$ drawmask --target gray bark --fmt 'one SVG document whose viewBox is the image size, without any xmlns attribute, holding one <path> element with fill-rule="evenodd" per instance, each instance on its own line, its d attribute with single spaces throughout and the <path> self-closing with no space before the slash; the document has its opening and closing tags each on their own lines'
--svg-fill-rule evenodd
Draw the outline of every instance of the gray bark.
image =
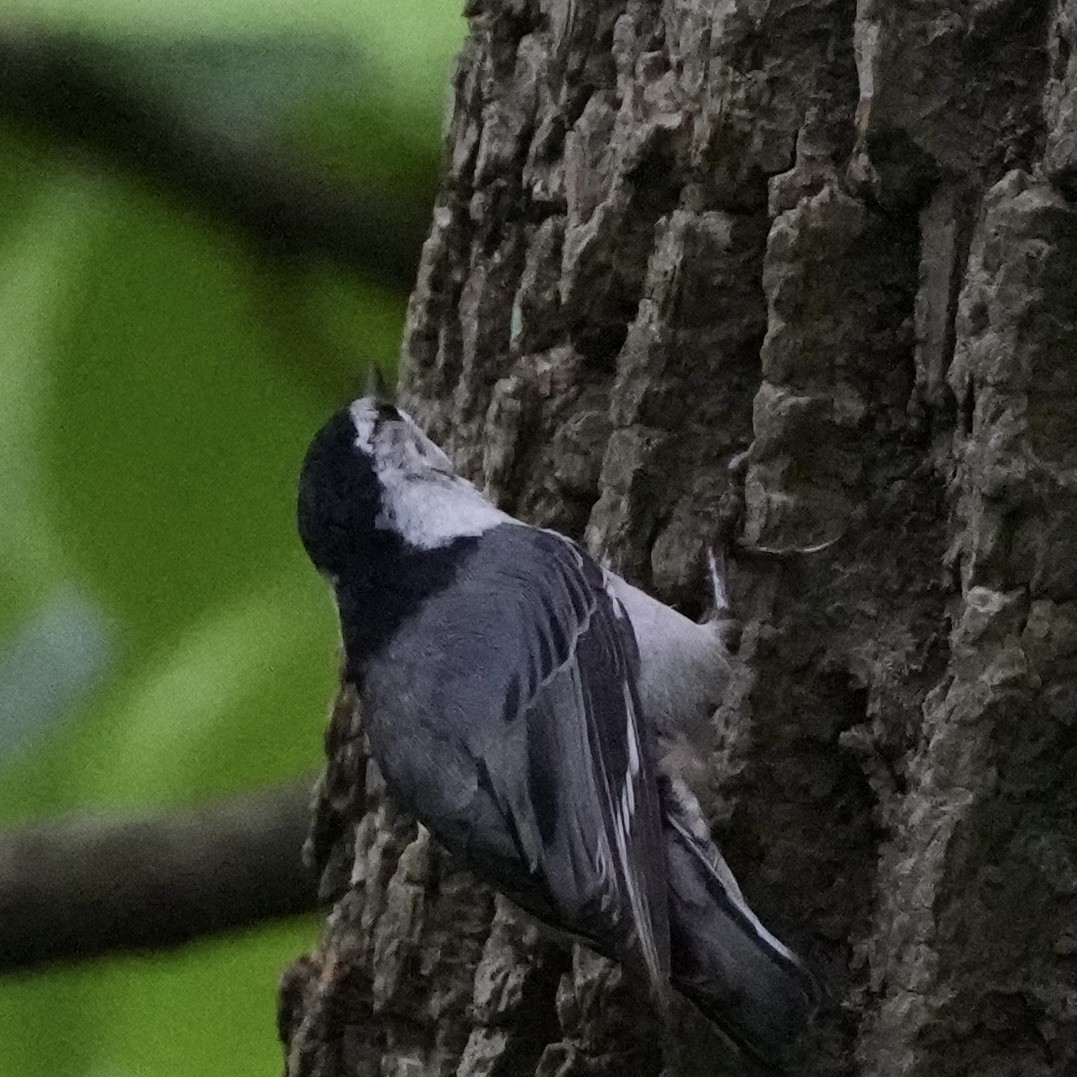
<svg viewBox="0 0 1077 1077">
<path fill-rule="evenodd" d="M 1077 208 L 1077 4 L 1035 1 L 704 0 L 476 0 L 454 87 L 443 186 L 412 302 L 403 356 L 406 402 L 470 475 L 510 512 L 577 535 L 638 584 L 692 612 L 703 605 L 702 555 L 737 479 L 725 461 L 754 441 L 744 486 L 746 542 L 777 553 L 741 559 L 733 583 L 743 628 L 733 689 L 715 718 L 704 796 L 721 845 L 759 915 L 821 970 L 831 994 L 796 1072 L 809 1075 L 1041 1077 L 1077 1073 Z M 288 974 L 281 1013 L 292 1076 L 734 1073 L 693 1018 L 664 1035 L 611 967 L 579 951 L 570 964 L 524 919 L 442 860 L 427 836 L 396 816 L 372 778 L 370 812 L 357 821 L 354 884 L 331 913 L 321 948 Z"/>
</svg>

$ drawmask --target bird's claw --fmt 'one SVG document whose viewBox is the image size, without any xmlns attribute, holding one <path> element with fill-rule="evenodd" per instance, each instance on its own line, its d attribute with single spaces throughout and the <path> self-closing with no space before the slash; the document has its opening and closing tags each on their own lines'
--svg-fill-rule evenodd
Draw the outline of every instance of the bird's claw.
<svg viewBox="0 0 1077 1077">
<path fill-rule="evenodd" d="M 754 444 L 754 442 L 748 446 L 748 447 L 733 455 L 729 460 L 726 466 L 728 471 L 735 474 L 739 474 L 747 470 Z"/>
<path fill-rule="evenodd" d="M 825 550 L 833 546 L 843 538 L 845 534 L 844 530 L 834 537 L 819 543 L 807 545 L 799 545 L 777 546 L 751 543 L 742 538 L 737 540 L 736 548 L 739 553 L 779 558 L 814 554 Z"/>
</svg>

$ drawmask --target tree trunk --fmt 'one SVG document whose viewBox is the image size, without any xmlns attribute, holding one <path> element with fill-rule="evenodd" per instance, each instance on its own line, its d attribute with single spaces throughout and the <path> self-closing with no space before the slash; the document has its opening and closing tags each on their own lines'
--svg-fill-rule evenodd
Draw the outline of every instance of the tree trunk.
<svg viewBox="0 0 1077 1077">
<path fill-rule="evenodd" d="M 745 553 L 732 570 L 743 631 L 732 692 L 716 716 L 703 793 L 719 842 L 759 916 L 818 969 L 830 992 L 797 1073 L 881 1077 L 1073 1075 L 1077 1070 L 1077 215 L 1077 1 L 825 0 L 474 0 L 451 108 L 443 185 L 413 298 L 403 355 L 405 402 L 469 475 L 513 514 L 578 536 L 635 582 L 693 614 L 704 608 L 703 555 L 739 475 L 726 462 L 752 443 L 743 489 Z M 365 817 L 347 787 L 361 759 L 332 768 L 328 787 L 356 827 L 354 884 L 332 910 L 321 948 L 287 975 L 281 1010 L 291 1076 L 734 1073 L 691 1015 L 666 1036 L 612 967 L 580 951 L 569 961 L 526 920 L 444 860 L 425 833 L 395 814 L 372 774 Z"/>
</svg>

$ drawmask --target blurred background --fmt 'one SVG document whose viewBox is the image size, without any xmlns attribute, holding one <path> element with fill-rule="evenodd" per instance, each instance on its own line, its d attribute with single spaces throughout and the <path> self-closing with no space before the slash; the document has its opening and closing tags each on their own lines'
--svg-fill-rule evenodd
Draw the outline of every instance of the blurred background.
<svg viewBox="0 0 1077 1077">
<path fill-rule="evenodd" d="M 308 439 L 327 414 L 362 390 L 364 363 L 395 364 L 408 290 L 432 204 L 449 72 L 464 31 L 459 0 L 5 0 L 0 20 L 0 822 L 9 833 L 36 820 L 92 810 L 134 815 L 186 807 L 296 779 L 320 765 L 322 730 L 336 675 L 336 626 L 328 595 L 300 549 L 294 527 L 295 479 Z M 321 919 L 309 914 L 206 939 L 170 951 L 60 963 L 0 974 L 0 1077 L 279 1073 L 281 1056 L 274 1029 L 276 983 L 284 966 L 316 941 Z"/>
</svg>

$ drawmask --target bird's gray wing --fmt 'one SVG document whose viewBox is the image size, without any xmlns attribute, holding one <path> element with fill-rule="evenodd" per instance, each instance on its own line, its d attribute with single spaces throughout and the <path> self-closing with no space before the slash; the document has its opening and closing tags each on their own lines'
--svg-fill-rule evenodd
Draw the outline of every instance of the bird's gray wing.
<svg viewBox="0 0 1077 1077">
<path fill-rule="evenodd" d="M 822 1000 L 820 984 L 802 961 L 766 929 L 748 905 L 733 874 L 708 833 L 697 802 L 680 781 L 660 781 L 666 831 L 672 951 L 670 976 L 674 985 L 740 1045 L 767 1063 L 776 1065 L 810 1021 Z"/>
<path fill-rule="evenodd" d="M 655 774 L 637 695 L 638 657 L 631 627 L 617 599 L 607 590 L 602 570 L 573 543 L 554 533 L 508 523 L 479 537 L 447 586 L 430 598 L 368 667 L 364 681 L 365 712 L 371 717 L 371 745 L 391 787 L 449 847 L 463 854 L 474 869 L 532 911 L 590 940 L 599 950 L 636 967 L 661 993 L 668 981 L 669 953 L 665 855 Z"/>
</svg>

